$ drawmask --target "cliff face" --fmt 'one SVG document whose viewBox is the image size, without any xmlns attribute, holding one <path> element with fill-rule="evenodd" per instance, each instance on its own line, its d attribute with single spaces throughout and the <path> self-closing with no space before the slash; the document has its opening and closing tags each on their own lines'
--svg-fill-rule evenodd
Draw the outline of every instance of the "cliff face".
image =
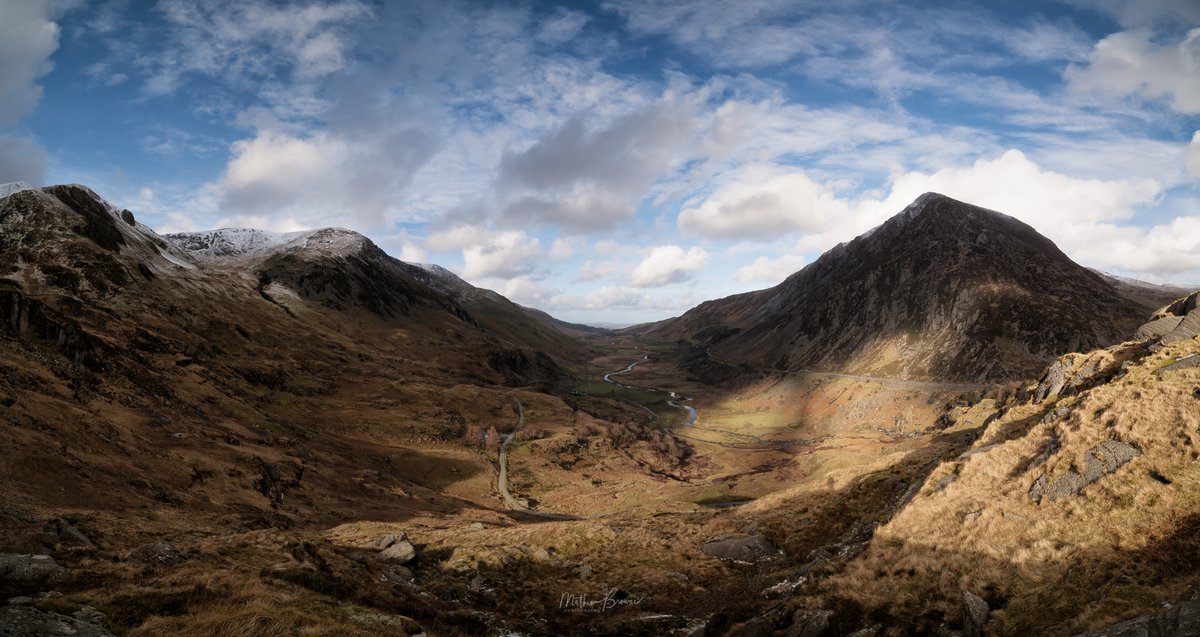
<svg viewBox="0 0 1200 637">
<path fill-rule="evenodd" d="M 660 338 L 688 339 L 710 349 L 712 357 L 725 362 L 774 369 L 813 369 L 925 379 L 990 381 L 1032 376 L 1061 353 L 1088 350 L 1115 342 L 1132 333 L 1153 307 L 1124 294 L 1106 278 L 1073 262 L 1049 240 L 1015 218 L 929 192 L 880 227 L 830 251 L 774 288 L 708 302 L 673 320 L 654 326 L 649 333 Z"/>
</svg>

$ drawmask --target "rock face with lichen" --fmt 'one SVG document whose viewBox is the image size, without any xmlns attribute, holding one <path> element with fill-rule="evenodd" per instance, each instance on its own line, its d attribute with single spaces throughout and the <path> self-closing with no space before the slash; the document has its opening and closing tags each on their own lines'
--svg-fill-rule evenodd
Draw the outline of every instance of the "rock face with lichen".
<svg viewBox="0 0 1200 637">
<path fill-rule="evenodd" d="M 1029 226 L 1009 216 L 929 192 L 876 229 L 830 251 L 774 288 L 706 302 L 678 318 L 648 327 L 654 337 L 687 340 L 708 350 L 717 361 L 760 369 L 837 371 L 917 379 L 991 381 L 1033 376 L 1060 355 L 1074 351 L 1087 351 L 1125 340 L 1154 308 L 1104 276 L 1074 263 L 1051 242 Z M 1177 293 L 1176 289 L 1138 291 L 1164 302 Z"/>
</svg>

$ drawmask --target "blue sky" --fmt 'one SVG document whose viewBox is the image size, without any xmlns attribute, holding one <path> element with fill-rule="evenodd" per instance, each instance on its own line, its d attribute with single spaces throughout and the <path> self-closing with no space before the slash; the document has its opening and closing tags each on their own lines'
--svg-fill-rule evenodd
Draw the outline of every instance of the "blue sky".
<svg viewBox="0 0 1200 637">
<path fill-rule="evenodd" d="M 613 1 L 569 3 L 376 2 L 345 0 L 285 2 L 0 0 L 0 181 L 83 182 L 163 233 L 242 225 L 284 231 L 337 225 L 362 231 L 398 258 L 443 264 L 475 283 L 570 320 L 624 323 L 666 318 L 709 298 L 773 285 L 835 245 L 876 225 L 929 189 L 1012 214 L 1036 227 L 1083 265 L 1154 281 L 1200 283 L 1200 4 L 1190 0 L 1015 2 Z"/>
</svg>

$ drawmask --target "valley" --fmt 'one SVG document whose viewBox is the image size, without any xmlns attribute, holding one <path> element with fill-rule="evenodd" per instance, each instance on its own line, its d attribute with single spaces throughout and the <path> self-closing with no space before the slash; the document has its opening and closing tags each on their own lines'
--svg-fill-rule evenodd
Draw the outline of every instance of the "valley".
<svg viewBox="0 0 1200 637">
<path fill-rule="evenodd" d="M 567 324 L 471 284 L 436 266 L 400 262 L 357 233 L 335 228 L 282 235 L 242 229 L 160 236 L 83 186 L 18 190 L 0 200 L 0 411 L 4 450 L 0 473 L 0 627 L 57 622 L 83 634 L 171 635 L 722 635 L 1085 634 L 1123 621 L 1190 622 L 1192 615 L 1153 619 L 1164 603 L 1190 610 L 1200 447 L 1197 295 L 1174 289 L 1138 288 L 1137 296 L 1072 262 L 1029 228 L 994 212 L 928 194 L 869 235 L 837 248 L 757 299 L 713 300 L 673 320 L 613 331 Z M 1058 304 L 1027 323 L 1010 309 L 1042 295 Z M 1010 235 L 1028 253 L 1023 260 L 996 254 L 990 246 Z M 913 240 L 940 264 L 906 263 Z M 957 219 L 939 238 L 924 224 Z M 882 266 L 860 254 L 891 255 Z M 1079 287 L 1056 298 L 1065 280 Z M 895 284 L 877 283 L 898 267 Z"/>
</svg>

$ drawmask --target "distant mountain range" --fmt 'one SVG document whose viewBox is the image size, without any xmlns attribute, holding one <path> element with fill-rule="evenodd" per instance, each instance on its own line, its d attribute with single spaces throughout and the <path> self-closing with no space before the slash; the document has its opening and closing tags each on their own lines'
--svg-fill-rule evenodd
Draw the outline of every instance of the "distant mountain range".
<svg viewBox="0 0 1200 637">
<path fill-rule="evenodd" d="M 1057 356 L 1070 351 L 1086 351 L 1128 338 L 1150 313 L 1186 290 L 1133 282 L 1098 273 L 1074 263 L 1049 240 L 1013 217 L 928 192 L 882 225 L 848 243 L 841 244 L 773 288 L 706 302 L 677 318 L 632 329 L 655 338 L 685 340 L 708 351 L 714 360 L 758 369 L 836 371 L 915 379 L 993 381 L 1035 375 Z"/>
</svg>

